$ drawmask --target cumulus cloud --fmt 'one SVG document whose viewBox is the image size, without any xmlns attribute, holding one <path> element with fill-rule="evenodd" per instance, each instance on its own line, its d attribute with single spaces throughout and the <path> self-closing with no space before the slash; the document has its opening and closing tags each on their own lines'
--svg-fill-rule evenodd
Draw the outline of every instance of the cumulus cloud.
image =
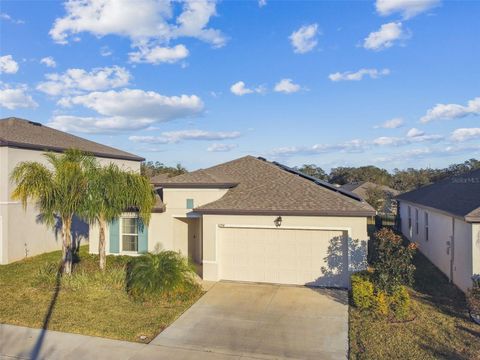
<svg viewBox="0 0 480 360">
<path fill-rule="evenodd" d="M 306 25 L 301 27 L 297 30 L 292 33 L 289 38 L 295 53 L 303 54 L 311 51 L 315 48 L 318 43 L 317 36 L 318 38 L 318 24 L 314 23 L 316 24 Z"/>
<path fill-rule="evenodd" d="M 402 28 L 402 23 L 398 22 L 390 22 L 382 25 L 378 31 L 372 32 L 364 39 L 363 47 L 367 49 L 377 51 L 385 49 L 390 47 L 394 45 L 396 41 L 407 38 L 407 35 Z"/>
<path fill-rule="evenodd" d="M 207 151 L 212 152 L 227 152 L 232 150 L 236 148 L 238 146 L 235 144 L 228 144 L 218 143 L 214 143 L 207 148 Z"/>
<path fill-rule="evenodd" d="M 460 142 L 480 138 L 480 128 L 460 128 L 455 130 L 454 130 L 451 135 L 451 140 L 456 141 Z"/>
<path fill-rule="evenodd" d="M 405 121 L 401 118 L 393 118 L 391 119 L 386 121 L 379 125 L 374 126 L 374 128 L 380 128 L 391 129 L 395 129 L 400 127 L 403 126 L 404 122 Z"/>
<path fill-rule="evenodd" d="M 258 5 L 259 7 L 263 7 L 267 5 L 267 0 L 258 0 Z"/>
<path fill-rule="evenodd" d="M 239 81 L 235 83 L 230 87 L 230 91 L 234 94 L 238 96 L 242 96 L 247 94 L 256 93 L 261 93 L 265 92 L 265 88 L 261 86 L 258 86 L 254 88 L 248 88 L 244 82 L 243 81 Z"/>
<path fill-rule="evenodd" d="M 370 78 L 375 79 L 390 74 L 390 70 L 388 69 L 376 70 L 378 69 L 367 69 L 363 68 L 355 72 L 349 71 L 341 73 L 339 72 L 333 73 L 329 75 L 329 79 L 334 82 L 343 81 L 357 81 L 362 80 L 365 76 L 369 76 Z"/>
<path fill-rule="evenodd" d="M 383 16 L 387 16 L 396 13 L 400 13 L 404 19 L 408 19 L 426 11 L 440 4 L 440 0 L 376 0 L 376 9 L 379 14 Z"/>
<path fill-rule="evenodd" d="M 457 104 L 437 104 L 432 108 L 427 111 L 427 113 L 419 120 L 423 123 L 427 123 L 435 120 L 446 119 L 454 119 L 461 118 L 465 117 L 469 115 L 480 115 L 480 96 L 469 101 L 466 106 Z"/>
<path fill-rule="evenodd" d="M 41 59 L 40 62 L 48 67 L 55 68 L 57 64 L 56 63 L 53 57 L 49 56 Z"/>
<path fill-rule="evenodd" d="M 301 154 L 308 155 L 336 152 L 359 153 L 365 151 L 368 145 L 365 141 L 359 139 L 355 139 L 344 143 L 334 144 L 316 144 L 312 146 L 308 147 L 304 146 L 296 146 L 275 148 L 270 152 L 274 156 L 289 156 Z"/>
<path fill-rule="evenodd" d="M 138 63 L 148 63 L 152 64 L 169 63 L 174 63 L 185 58 L 189 55 L 189 51 L 184 45 L 180 44 L 173 47 L 164 47 L 160 46 L 150 47 L 140 47 L 138 51 L 129 53 L 129 58 L 131 62 Z"/>
<path fill-rule="evenodd" d="M 426 134 L 422 131 L 416 128 L 412 128 L 407 132 L 405 137 L 388 137 L 384 136 L 374 139 L 372 143 L 378 146 L 399 146 L 406 145 L 414 143 L 431 142 L 437 142 L 444 139 L 444 136 L 436 134 Z"/>
<path fill-rule="evenodd" d="M 153 91 L 146 91 L 138 89 L 124 89 L 119 91 L 113 90 L 102 92 L 92 92 L 88 94 L 63 98 L 58 101 L 59 105 L 68 108 L 75 106 L 81 106 L 97 112 L 99 116 L 89 117 L 80 117 L 69 115 L 60 115 L 53 118 L 49 125 L 63 131 L 71 131 L 93 133 L 117 132 L 127 130 L 136 130 L 148 128 L 154 124 L 197 115 L 202 112 L 204 106 L 202 101 L 197 95 L 165 96 Z"/>
<path fill-rule="evenodd" d="M 35 108 L 39 105 L 33 100 L 32 96 L 28 94 L 28 87 L 23 84 L 13 87 L 7 84 L 0 83 L 0 107 L 6 108 L 12 110 L 19 108 Z"/>
<path fill-rule="evenodd" d="M 275 85 L 274 90 L 275 92 L 279 92 L 286 93 L 286 94 L 298 92 L 301 88 L 301 86 L 297 84 L 293 83 L 292 79 L 284 78 L 286 79 L 282 79 Z"/>
<path fill-rule="evenodd" d="M 13 59 L 12 55 L 6 55 L 0 57 L 0 74 L 3 73 L 13 74 L 17 72 L 19 68 L 19 66 L 17 62 Z"/>
<path fill-rule="evenodd" d="M 208 141 L 217 140 L 232 139 L 240 137 L 241 133 L 237 131 L 229 132 L 217 132 L 194 129 L 192 130 L 182 130 L 178 131 L 162 132 L 160 136 L 130 136 L 129 139 L 130 140 L 137 143 L 160 144 L 178 143 L 178 142 L 186 140 L 199 140 Z"/>
<path fill-rule="evenodd" d="M 68 69 L 64 74 L 53 73 L 45 75 L 47 81 L 42 82 L 37 86 L 37 90 L 53 96 L 64 94 L 73 94 L 86 91 L 94 91 L 122 87 L 128 84 L 131 78 L 129 71 L 122 67 L 116 66 L 111 67 L 95 68 L 91 71 L 87 71 L 83 69 Z"/>
<path fill-rule="evenodd" d="M 0 14 L 0 19 L 3 20 L 8 21 L 15 24 L 24 24 L 25 22 L 24 20 L 16 19 L 12 18 L 9 14 L 3 12 L 1 13 Z"/>
</svg>

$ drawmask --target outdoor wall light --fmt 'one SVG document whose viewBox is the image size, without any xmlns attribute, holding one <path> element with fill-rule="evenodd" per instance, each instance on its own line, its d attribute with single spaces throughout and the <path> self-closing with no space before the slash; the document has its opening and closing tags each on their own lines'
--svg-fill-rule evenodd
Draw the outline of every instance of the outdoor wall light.
<svg viewBox="0 0 480 360">
<path fill-rule="evenodd" d="M 282 222 L 282 218 L 283 217 L 279 216 L 274 220 L 274 223 L 276 227 L 280 227 Z"/>
</svg>

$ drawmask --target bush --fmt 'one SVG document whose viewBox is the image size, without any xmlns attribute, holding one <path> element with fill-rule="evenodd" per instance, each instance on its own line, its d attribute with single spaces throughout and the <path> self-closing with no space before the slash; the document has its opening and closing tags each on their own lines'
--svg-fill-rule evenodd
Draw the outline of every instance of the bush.
<svg viewBox="0 0 480 360">
<path fill-rule="evenodd" d="M 194 278 L 195 272 L 193 268 L 185 257 L 178 253 L 173 251 L 163 251 L 156 254 L 148 254 L 132 259 L 127 272 L 127 289 L 133 297 L 143 298 L 150 295 L 160 294 L 170 296 L 174 295 L 186 296 L 193 291 L 198 291 L 199 287 Z"/>
<path fill-rule="evenodd" d="M 404 320 L 408 318 L 410 314 L 410 296 L 405 286 L 400 286 L 394 290 L 390 298 L 390 308 L 393 313 L 398 320 Z"/>
<path fill-rule="evenodd" d="M 473 284 L 472 288 L 468 289 L 467 294 L 467 302 L 468 308 L 472 317 L 473 318 L 477 321 L 480 321 L 480 276 L 477 275 L 472 278 L 473 282 Z"/>
<path fill-rule="evenodd" d="M 352 297 L 354 305 L 358 308 L 363 310 L 370 309 L 373 305 L 375 300 L 374 291 L 374 287 L 373 283 L 369 279 L 368 273 L 364 272 L 360 272 L 352 275 L 351 277 L 352 291 Z"/>
<path fill-rule="evenodd" d="M 387 294 L 383 291 L 378 291 L 374 298 L 374 310 L 377 315 L 386 316 L 389 314 L 389 299 Z"/>
<path fill-rule="evenodd" d="M 410 285 L 413 283 L 415 267 L 412 263 L 413 257 L 418 246 L 414 243 L 410 243 L 407 247 L 402 244 L 402 238 L 389 229 L 383 228 L 374 235 L 375 256 L 373 260 L 373 265 L 375 269 L 372 279 L 375 285 L 379 290 L 384 291 L 391 295 L 397 287 L 404 285 Z"/>
</svg>

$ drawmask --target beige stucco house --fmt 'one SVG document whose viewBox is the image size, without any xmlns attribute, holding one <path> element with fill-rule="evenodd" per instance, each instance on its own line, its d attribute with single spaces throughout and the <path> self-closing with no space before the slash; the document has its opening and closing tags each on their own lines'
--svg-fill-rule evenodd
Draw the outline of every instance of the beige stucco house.
<svg viewBox="0 0 480 360">
<path fill-rule="evenodd" d="M 158 200 L 149 225 L 141 230 L 135 231 L 136 214 L 126 214 L 109 226 L 107 251 L 111 254 L 135 254 L 148 251 L 169 250 L 179 251 L 197 263 L 200 274 L 206 280 L 226 280 L 343 287 L 349 287 L 349 273 L 366 266 L 367 217 L 375 215 L 375 211 L 356 195 L 344 191 L 322 181 L 306 176 L 280 164 L 251 156 L 247 156 L 223 164 L 170 178 L 161 177 L 155 180 L 158 194 Z M 96 254 L 98 247 L 98 230 L 92 228 L 90 240 L 90 251 Z"/>
<path fill-rule="evenodd" d="M 480 274 L 480 169 L 466 174 L 446 179 L 439 182 L 398 196 L 399 206 L 399 214 L 401 221 L 401 232 L 412 241 L 418 243 L 420 251 L 424 254 L 455 284 L 464 291 L 473 285 L 471 277 L 476 274 Z"/>
<path fill-rule="evenodd" d="M 36 161 L 47 164 L 43 155 L 46 151 L 61 152 L 69 148 L 74 148 L 93 153 L 101 163 L 113 162 L 125 169 L 136 171 L 140 171 L 140 164 L 144 159 L 135 155 L 56 130 L 35 122 L 16 118 L 6 118 L 0 120 L 0 264 L 5 264 L 45 252 L 61 249 L 61 237 L 60 233 L 42 223 L 40 215 L 34 203 L 29 203 L 25 212 L 20 202 L 12 200 L 10 196 L 15 186 L 9 181 L 10 173 L 19 162 L 26 161 Z M 88 235 L 88 225 L 77 220 L 73 227 L 74 237 L 85 239 Z"/>
</svg>

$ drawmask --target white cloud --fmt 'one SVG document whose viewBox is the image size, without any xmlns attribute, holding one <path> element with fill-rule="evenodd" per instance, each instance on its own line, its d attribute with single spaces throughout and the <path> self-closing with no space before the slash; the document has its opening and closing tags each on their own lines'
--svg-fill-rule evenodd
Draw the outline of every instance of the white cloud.
<svg viewBox="0 0 480 360">
<path fill-rule="evenodd" d="M 376 70 L 378 69 L 365 69 L 363 68 L 355 72 L 349 71 L 341 73 L 339 72 L 333 73 L 329 75 L 329 79 L 334 82 L 341 81 L 356 81 L 363 80 L 364 76 L 368 76 L 373 79 L 376 79 L 382 76 L 390 74 L 390 70 L 388 69 Z"/>
<path fill-rule="evenodd" d="M 168 63 L 174 63 L 185 58 L 189 55 L 189 51 L 184 45 L 180 44 L 173 47 L 163 47 L 159 46 L 151 47 L 140 47 L 138 51 L 129 53 L 129 58 L 131 62 L 140 63 L 149 63 L 153 64 Z"/>
<path fill-rule="evenodd" d="M 48 67 L 55 68 L 57 64 L 56 63 L 53 57 L 49 56 L 41 59 L 40 62 Z"/>
<path fill-rule="evenodd" d="M 379 125 L 374 126 L 374 128 L 378 128 L 395 129 L 400 127 L 403 126 L 404 122 L 405 121 L 401 118 L 393 118 L 391 119 L 386 121 Z"/>
<path fill-rule="evenodd" d="M 258 5 L 259 7 L 263 7 L 267 5 L 267 0 L 258 0 Z"/>
<path fill-rule="evenodd" d="M 308 147 L 304 146 L 297 146 L 276 148 L 271 151 L 272 156 L 290 156 L 300 154 L 310 155 L 314 154 L 329 153 L 334 152 L 359 153 L 364 151 L 368 147 L 368 143 L 362 140 L 358 139 L 354 139 L 343 143 L 335 144 L 316 144 L 312 146 Z"/>
<path fill-rule="evenodd" d="M 154 124 L 197 115 L 202 112 L 204 106 L 202 101 L 197 95 L 165 96 L 153 91 L 146 91 L 138 89 L 124 89 L 119 91 L 112 90 L 103 92 L 94 92 L 84 95 L 63 98 L 58 101 L 59 105 L 68 108 L 75 106 L 82 106 L 88 109 L 96 111 L 100 116 L 88 117 L 80 117 L 69 115 L 61 115 L 54 117 L 49 126 L 65 131 L 71 131 L 91 133 L 114 132 L 126 130 L 135 130 L 147 128 Z"/>
<path fill-rule="evenodd" d="M 380 146 L 399 146 L 406 145 L 414 143 L 431 142 L 437 142 L 444 139 L 444 136 L 436 134 L 428 135 L 422 131 L 416 128 L 412 128 L 407 132 L 406 137 L 387 137 L 385 136 L 376 138 L 371 142 L 375 145 Z"/>
<path fill-rule="evenodd" d="M 240 137 L 241 133 L 237 131 L 229 132 L 216 132 L 195 129 L 191 130 L 182 130 L 178 131 L 162 132 L 160 136 L 130 136 L 129 140 L 139 143 L 158 144 L 162 144 L 177 143 L 181 141 L 188 140 L 199 140 L 208 141 L 217 140 L 232 139 Z"/>
<path fill-rule="evenodd" d="M 301 86 L 297 84 L 293 83 L 292 79 L 284 78 L 286 79 L 282 79 L 275 85 L 274 90 L 276 92 L 282 92 L 287 94 L 292 93 L 298 92 L 301 88 Z"/>
<path fill-rule="evenodd" d="M 214 143 L 207 148 L 207 151 L 212 152 L 227 152 L 232 150 L 236 148 L 238 146 L 235 144 L 230 144 Z"/>
<path fill-rule="evenodd" d="M 258 86 L 254 88 L 250 88 L 246 87 L 246 85 L 243 81 L 239 81 L 235 83 L 230 87 L 230 91 L 234 94 L 238 96 L 242 96 L 247 94 L 256 93 L 264 93 L 266 89 L 262 86 Z"/>
<path fill-rule="evenodd" d="M 398 22 L 390 22 L 382 25 L 378 31 L 372 32 L 364 39 L 363 47 L 370 50 L 382 50 L 390 47 L 394 45 L 395 41 L 401 40 L 407 37 L 406 33 L 402 30 L 402 23 Z"/>
<path fill-rule="evenodd" d="M 480 138 L 480 128 L 460 128 L 453 131 L 451 137 L 452 140 L 460 142 Z"/>
<path fill-rule="evenodd" d="M 27 93 L 28 89 L 27 85 L 19 85 L 15 87 L 12 87 L 4 83 L 0 83 L 0 107 L 6 108 L 12 110 L 19 108 L 35 108 L 39 105 L 33 100 L 32 96 Z"/>
<path fill-rule="evenodd" d="M 83 69 L 69 69 L 63 74 L 54 73 L 45 75 L 47 81 L 40 83 L 37 87 L 38 90 L 50 95 L 73 94 L 85 91 L 92 91 L 109 89 L 113 88 L 122 87 L 128 84 L 131 78 L 129 71 L 122 67 L 116 66 L 111 67 L 95 68 L 89 72 Z"/>
<path fill-rule="evenodd" d="M 440 0 L 376 0 L 376 9 L 379 14 L 383 16 L 387 16 L 396 13 L 400 13 L 404 19 L 409 19 L 436 6 L 440 4 Z"/>
<path fill-rule="evenodd" d="M 427 123 L 431 121 L 442 119 L 454 119 L 461 118 L 465 117 L 469 115 L 480 115 L 480 96 L 469 101 L 466 106 L 461 105 L 457 104 L 437 104 L 432 108 L 427 111 L 427 113 L 419 120 L 423 123 Z"/>
<path fill-rule="evenodd" d="M 15 19 L 10 16 L 9 14 L 5 13 L 0 13 L 0 19 L 8 21 L 15 24 L 23 24 L 26 22 L 23 20 Z"/>
<path fill-rule="evenodd" d="M 3 73 L 13 74 L 17 72 L 19 68 L 18 63 L 13 59 L 12 55 L 6 55 L 0 57 L 0 74 Z"/>
<path fill-rule="evenodd" d="M 113 52 L 108 46 L 102 46 L 100 50 L 100 54 L 101 56 L 106 57 L 110 56 L 114 53 Z"/>
<path fill-rule="evenodd" d="M 301 27 L 297 30 L 292 33 L 289 38 L 294 49 L 295 53 L 303 54 L 308 52 L 314 49 L 318 42 L 317 38 L 318 34 L 318 24 L 314 23 L 316 24 L 306 25 Z"/>
</svg>

